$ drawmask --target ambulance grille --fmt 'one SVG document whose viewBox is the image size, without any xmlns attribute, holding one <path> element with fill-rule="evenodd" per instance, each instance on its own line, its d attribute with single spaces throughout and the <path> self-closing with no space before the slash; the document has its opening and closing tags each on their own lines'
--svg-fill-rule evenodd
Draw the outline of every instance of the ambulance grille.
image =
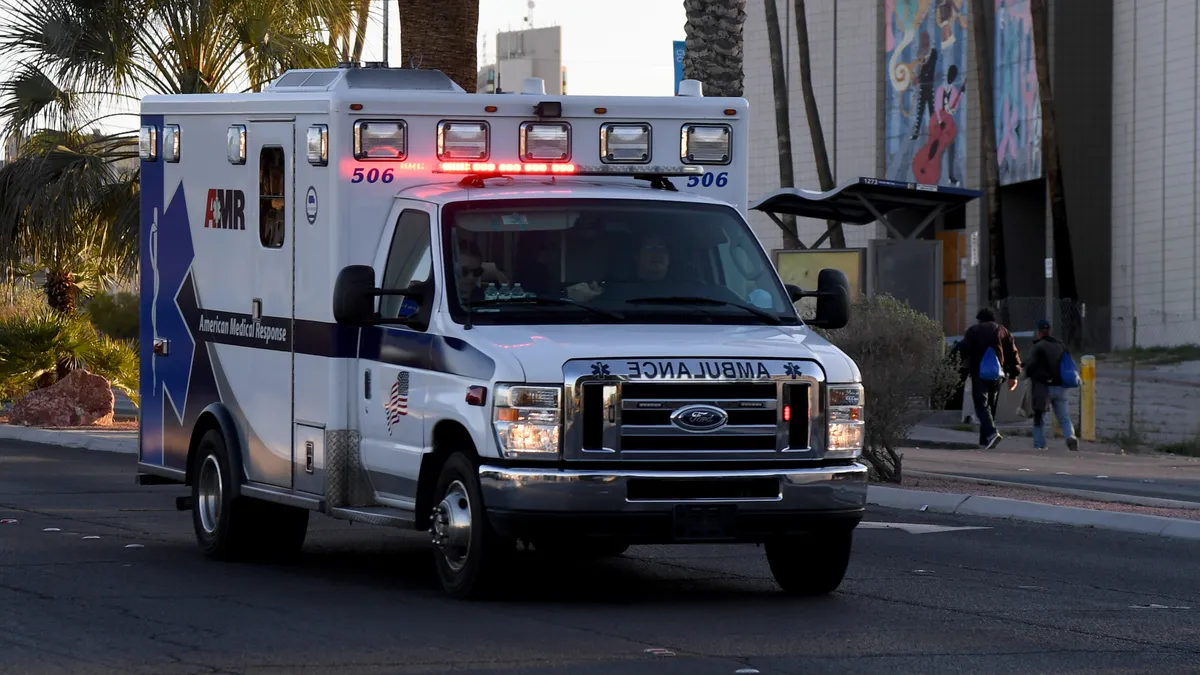
<svg viewBox="0 0 1200 675">
<path fill-rule="evenodd" d="M 606 383 L 583 383 L 580 401 L 582 454 L 604 453 L 628 460 L 660 460 L 753 459 L 770 458 L 783 451 L 807 448 L 810 442 L 808 383 L 767 382 L 647 383 L 621 383 L 610 401 L 605 400 Z M 674 414 L 692 406 L 702 406 L 708 413 L 718 408 L 726 418 L 724 424 L 712 430 L 689 430 L 671 420 Z M 788 415 L 795 423 L 784 420 L 781 392 L 792 402 Z"/>
</svg>

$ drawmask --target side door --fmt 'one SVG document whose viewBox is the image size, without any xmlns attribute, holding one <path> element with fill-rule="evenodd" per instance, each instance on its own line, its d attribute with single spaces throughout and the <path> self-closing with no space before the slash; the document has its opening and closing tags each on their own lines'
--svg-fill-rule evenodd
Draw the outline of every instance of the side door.
<svg viewBox="0 0 1200 675">
<path fill-rule="evenodd" d="M 241 416 L 247 449 L 246 467 L 251 480 L 285 488 L 293 488 L 293 272 L 294 220 L 296 199 L 294 188 L 294 123 L 289 122 L 251 122 L 247 135 L 246 167 L 257 174 L 257 183 L 245 197 L 246 229 L 256 230 L 250 258 L 252 285 L 239 297 L 243 306 L 231 308 L 237 313 L 228 325 L 231 340 L 237 345 L 238 358 L 223 364 L 228 381 L 242 385 L 231 387 L 229 405 Z"/>
<path fill-rule="evenodd" d="M 430 379 L 431 336 L 427 328 L 435 296 L 431 236 L 431 206 L 418 202 L 399 202 L 390 217 L 393 222 L 385 232 L 385 244 L 375 265 L 377 282 L 380 288 L 396 292 L 411 288 L 414 282 L 425 289 L 423 296 L 393 294 L 380 296 L 376 305 L 381 318 L 396 320 L 400 323 L 374 327 L 363 332 L 358 368 L 360 407 L 361 460 L 378 498 L 383 503 L 404 508 L 415 508 L 416 488 L 423 453 Z"/>
</svg>

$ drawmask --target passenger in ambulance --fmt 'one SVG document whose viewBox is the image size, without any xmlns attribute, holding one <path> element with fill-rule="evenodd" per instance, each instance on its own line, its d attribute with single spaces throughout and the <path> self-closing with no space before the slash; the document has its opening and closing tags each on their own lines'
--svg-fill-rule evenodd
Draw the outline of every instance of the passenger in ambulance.
<svg viewBox="0 0 1200 675">
<path fill-rule="evenodd" d="M 461 240 L 458 246 L 458 263 L 455 269 L 457 291 L 461 302 L 481 302 L 484 298 L 483 288 L 489 283 L 506 284 L 509 279 L 492 263 L 486 263 L 482 261 L 482 255 L 478 247 L 474 242 L 467 240 Z"/>
<path fill-rule="evenodd" d="M 652 233 L 642 233 L 634 257 L 636 273 L 634 281 L 649 282 L 660 282 L 665 280 L 671 268 L 671 253 L 666 237 Z M 577 301 L 589 301 L 603 294 L 604 288 L 597 282 L 580 282 L 567 288 L 568 297 Z"/>
</svg>

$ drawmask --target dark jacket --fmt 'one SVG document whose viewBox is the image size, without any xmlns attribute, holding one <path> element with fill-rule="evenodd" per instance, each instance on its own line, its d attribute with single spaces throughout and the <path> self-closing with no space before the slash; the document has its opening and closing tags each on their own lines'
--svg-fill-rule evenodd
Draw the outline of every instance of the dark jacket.
<svg viewBox="0 0 1200 675">
<path fill-rule="evenodd" d="M 1053 336 L 1045 336 L 1034 341 L 1030 357 L 1025 368 L 1025 376 L 1033 382 L 1053 386 L 1061 386 L 1062 384 L 1059 362 L 1065 350 L 1064 345 Z"/>
<path fill-rule="evenodd" d="M 956 344 L 952 353 L 958 353 L 962 358 L 960 372 L 965 376 L 978 377 L 981 359 L 989 346 L 994 349 L 1000 361 L 1003 372 L 1010 378 L 1017 378 L 1021 371 L 1021 360 L 1012 334 L 1003 326 L 995 322 L 979 322 L 966 329 L 962 340 Z"/>
</svg>

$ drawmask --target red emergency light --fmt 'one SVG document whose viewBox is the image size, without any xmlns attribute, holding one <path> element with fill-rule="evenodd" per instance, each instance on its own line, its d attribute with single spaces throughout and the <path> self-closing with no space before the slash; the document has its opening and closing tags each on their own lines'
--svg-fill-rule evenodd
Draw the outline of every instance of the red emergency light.
<svg viewBox="0 0 1200 675">
<path fill-rule="evenodd" d="M 500 175 L 523 174 L 572 174 L 576 172 L 576 166 L 572 164 L 546 163 L 527 163 L 461 162 L 441 162 L 436 173 L 463 174 L 495 174 Z"/>
</svg>

